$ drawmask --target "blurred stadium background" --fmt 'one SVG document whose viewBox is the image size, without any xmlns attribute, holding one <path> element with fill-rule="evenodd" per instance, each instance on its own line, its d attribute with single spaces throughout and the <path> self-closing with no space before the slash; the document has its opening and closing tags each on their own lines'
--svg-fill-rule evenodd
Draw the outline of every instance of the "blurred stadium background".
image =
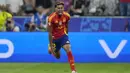
<svg viewBox="0 0 130 73">
<path fill-rule="evenodd" d="M 76 66 L 78 73 L 130 73 L 130 48 L 130 32 L 129 34 L 130 28 L 130 0 L 0 0 L 0 73 L 70 73 L 69 65 L 67 62 L 67 58 L 66 54 L 62 49 L 61 52 L 61 59 L 57 60 L 52 56 L 48 54 L 48 44 L 47 23 L 47 19 L 50 14 L 55 10 L 54 6 L 55 6 L 56 1 L 63 1 L 65 5 L 65 11 L 66 11 L 71 15 L 71 19 L 69 25 L 69 35 L 72 47 L 72 51 L 74 55 L 76 64 Z M 9 14 L 8 13 L 12 15 L 14 19 L 8 20 L 3 21 L 8 15 L 5 14 Z M 7 13 L 4 12 L 9 12 Z"/>
</svg>

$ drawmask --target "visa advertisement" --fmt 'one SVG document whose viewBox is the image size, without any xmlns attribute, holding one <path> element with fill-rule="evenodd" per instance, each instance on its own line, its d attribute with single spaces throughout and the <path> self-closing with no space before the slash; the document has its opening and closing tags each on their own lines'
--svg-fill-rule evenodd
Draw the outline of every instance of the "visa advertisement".
<svg viewBox="0 0 130 73">
<path fill-rule="evenodd" d="M 86 17 L 76 18 L 72 17 L 69 23 L 69 31 L 72 32 L 124 32 L 125 26 L 127 23 L 128 21 L 130 24 L 130 18 L 116 17 L 117 18 L 107 17 Z M 21 18 L 17 17 L 14 17 L 14 18 L 16 25 L 18 25 L 22 30 L 23 32 L 24 28 L 25 23 L 26 23 L 30 22 L 31 18 L 27 17 L 29 18 L 25 17 L 19 17 Z M 75 28 L 72 27 L 75 26 Z"/>
<path fill-rule="evenodd" d="M 72 32 L 70 33 L 69 34 L 69 38 L 71 45 L 72 52 L 75 58 L 75 62 L 79 63 L 94 62 L 130 62 L 130 33 L 102 33 L 92 33 L 78 32 L 74 33 Z M 23 32 L 19 33 L 0 33 L 0 62 L 68 62 L 68 60 L 66 54 L 62 48 L 61 50 L 61 58 L 57 60 L 52 55 L 48 54 L 48 33 L 30 33 Z"/>
</svg>

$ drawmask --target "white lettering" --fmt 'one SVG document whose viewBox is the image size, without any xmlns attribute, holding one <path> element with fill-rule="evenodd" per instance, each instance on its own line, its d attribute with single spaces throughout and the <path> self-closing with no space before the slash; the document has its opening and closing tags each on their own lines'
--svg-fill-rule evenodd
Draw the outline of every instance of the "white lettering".
<svg viewBox="0 0 130 73">
<path fill-rule="evenodd" d="M 117 47 L 114 53 L 112 53 L 111 49 L 110 49 L 105 41 L 106 40 L 99 40 L 99 42 L 102 47 L 108 56 L 109 58 L 113 59 L 117 58 L 120 53 L 126 44 L 127 42 L 127 40 L 122 40 L 118 46 Z"/>
<path fill-rule="evenodd" d="M 0 39 L 0 44 L 4 44 L 8 46 L 8 51 L 5 53 L 0 53 L 0 58 L 8 58 L 12 56 L 14 52 L 14 46 L 12 42 L 10 40 L 6 39 Z"/>
</svg>

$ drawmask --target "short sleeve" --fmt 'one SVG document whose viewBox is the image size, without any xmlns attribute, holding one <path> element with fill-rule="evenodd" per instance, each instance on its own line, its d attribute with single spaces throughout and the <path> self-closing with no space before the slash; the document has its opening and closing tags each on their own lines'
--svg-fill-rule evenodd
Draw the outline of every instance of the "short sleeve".
<svg viewBox="0 0 130 73">
<path fill-rule="evenodd" d="M 52 18 L 50 17 L 48 17 L 48 26 L 51 26 L 52 22 Z"/>
<path fill-rule="evenodd" d="M 70 14 L 66 12 L 63 13 L 66 15 L 68 22 L 70 19 Z"/>
<path fill-rule="evenodd" d="M 48 26 L 52 26 L 51 25 L 53 21 L 53 19 L 55 15 L 55 13 L 51 14 L 48 18 Z"/>
<path fill-rule="evenodd" d="M 69 14 L 67 16 L 69 22 L 70 18 L 70 15 Z"/>
<path fill-rule="evenodd" d="M 48 22 L 52 23 L 52 17 L 48 17 Z"/>
</svg>

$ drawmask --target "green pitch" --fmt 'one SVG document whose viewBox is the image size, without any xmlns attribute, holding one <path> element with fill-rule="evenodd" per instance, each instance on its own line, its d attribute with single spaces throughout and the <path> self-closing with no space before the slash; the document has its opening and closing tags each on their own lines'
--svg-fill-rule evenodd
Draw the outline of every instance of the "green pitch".
<svg viewBox="0 0 130 73">
<path fill-rule="evenodd" d="M 65 63 L 0 63 L 0 73 L 71 73 L 69 66 L 69 64 Z M 130 64 L 128 63 L 121 64 L 119 63 L 83 63 L 79 64 L 80 63 L 76 64 L 76 66 L 78 73 L 130 73 Z"/>
</svg>

